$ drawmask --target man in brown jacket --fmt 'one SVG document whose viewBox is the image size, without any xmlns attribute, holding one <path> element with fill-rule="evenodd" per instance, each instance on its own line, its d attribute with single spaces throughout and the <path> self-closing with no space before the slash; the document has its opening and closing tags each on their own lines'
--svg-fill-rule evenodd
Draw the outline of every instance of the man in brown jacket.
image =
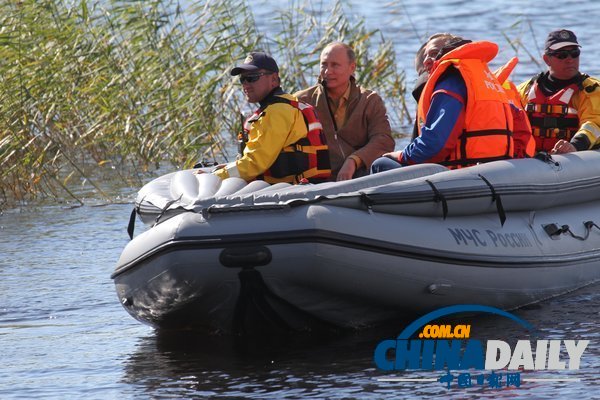
<svg viewBox="0 0 600 400">
<path fill-rule="evenodd" d="M 383 154 L 394 150 L 395 143 L 391 135 L 391 129 L 385 106 L 380 96 L 376 93 L 358 86 L 353 75 L 356 68 L 356 59 L 354 51 L 348 45 L 334 41 L 326 46 L 320 55 L 320 73 L 318 84 L 294 94 L 300 101 L 307 102 L 315 107 L 327 138 L 333 179 L 338 181 L 350 179 L 368 174 L 372 162 Z"/>
</svg>

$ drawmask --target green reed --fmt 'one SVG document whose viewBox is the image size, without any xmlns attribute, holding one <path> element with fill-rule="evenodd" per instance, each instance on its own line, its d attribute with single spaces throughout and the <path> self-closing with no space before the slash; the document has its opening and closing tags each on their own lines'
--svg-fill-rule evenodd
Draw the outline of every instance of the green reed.
<svg viewBox="0 0 600 400">
<path fill-rule="evenodd" d="M 239 87 L 227 72 L 250 51 L 259 49 L 271 52 L 281 65 L 284 90 L 291 92 L 315 83 L 319 52 L 328 41 L 343 40 L 356 48 L 359 62 L 357 79 L 366 86 L 377 89 L 389 102 L 390 119 L 397 124 L 408 115 L 402 104 L 405 92 L 403 72 L 396 70 L 395 54 L 390 43 L 377 31 L 367 31 L 363 21 L 348 20 L 340 1 L 326 16 L 318 17 L 310 2 L 290 4 L 274 14 L 275 33 L 257 27 L 251 10 L 245 1 L 194 1 L 184 10 L 176 0 L 120 1 L 0 0 L 0 204 L 39 198 L 71 199 L 83 205 L 82 185 L 97 196 L 111 201 L 105 184 L 117 180 L 127 185 L 139 186 L 149 173 L 165 162 L 174 169 L 191 167 L 199 159 L 222 161 L 227 155 L 226 144 L 232 141 L 239 127 L 239 112 L 246 106 Z"/>
</svg>

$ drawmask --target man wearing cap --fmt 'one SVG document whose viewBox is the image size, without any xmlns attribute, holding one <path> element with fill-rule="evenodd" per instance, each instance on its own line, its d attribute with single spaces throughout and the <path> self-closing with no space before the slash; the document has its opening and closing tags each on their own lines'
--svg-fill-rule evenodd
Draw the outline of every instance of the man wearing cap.
<svg viewBox="0 0 600 400">
<path fill-rule="evenodd" d="M 547 38 L 543 58 L 549 69 L 518 86 L 518 90 L 523 104 L 528 114 L 536 144 L 536 150 L 559 154 L 590 149 L 600 145 L 600 81 L 579 71 L 580 46 L 574 33 L 570 30 L 562 29 L 550 33 Z"/>
<path fill-rule="evenodd" d="M 356 58 L 354 50 L 344 43 L 332 42 L 325 47 L 320 56 L 320 74 L 316 85 L 293 94 L 301 100 L 313 105 L 317 111 L 327 138 L 332 169 L 332 179 L 340 181 L 350 179 L 368 174 L 372 162 L 383 154 L 394 149 L 395 144 L 391 134 L 391 129 L 384 103 L 380 96 L 373 91 L 360 87 L 353 76 L 356 68 Z"/>
<path fill-rule="evenodd" d="M 247 181 L 261 179 L 271 183 L 284 182 L 293 183 L 306 182 L 317 183 L 328 179 L 330 175 L 329 158 L 321 125 L 312 106 L 300 102 L 294 97 L 284 92 L 280 86 L 279 68 L 274 59 L 264 52 L 251 52 L 244 62 L 231 70 L 231 76 L 239 76 L 244 95 L 250 103 L 259 103 L 260 107 L 245 121 L 240 137 L 242 144 L 239 158 L 235 161 L 218 167 L 213 173 L 222 179 L 230 177 L 239 177 Z"/>
</svg>

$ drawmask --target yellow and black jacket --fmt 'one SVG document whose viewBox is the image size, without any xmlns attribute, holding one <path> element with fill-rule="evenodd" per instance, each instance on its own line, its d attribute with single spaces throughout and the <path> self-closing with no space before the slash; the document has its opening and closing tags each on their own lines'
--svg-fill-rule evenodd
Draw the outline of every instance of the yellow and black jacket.
<svg viewBox="0 0 600 400">
<path fill-rule="evenodd" d="M 328 151 L 321 125 L 317 118 L 313 106 L 300 102 L 294 97 L 284 92 L 278 87 L 260 103 L 260 107 L 245 122 L 241 135 L 244 147 L 240 158 L 213 173 L 223 179 L 230 177 L 240 177 L 247 181 L 262 179 L 270 183 L 284 182 L 298 183 L 304 178 L 313 184 L 327 180 L 331 174 Z"/>
<path fill-rule="evenodd" d="M 585 150 L 600 146 L 600 81 L 581 73 L 579 78 L 573 83 L 548 96 L 540 87 L 539 80 L 547 78 L 548 72 L 538 75 L 518 86 L 521 101 L 528 114 L 536 143 L 536 150 L 550 151 L 558 140 L 563 139 L 572 142 L 578 150 Z"/>
</svg>

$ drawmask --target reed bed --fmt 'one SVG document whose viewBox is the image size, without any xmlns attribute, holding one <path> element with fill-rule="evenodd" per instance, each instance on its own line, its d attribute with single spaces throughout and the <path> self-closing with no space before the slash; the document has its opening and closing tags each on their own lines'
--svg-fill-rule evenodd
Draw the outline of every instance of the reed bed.
<svg viewBox="0 0 600 400">
<path fill-rule="evenodd" d="M 315 83 L 320 50 L 331 40 L 342 40 L 356 48 L 359 63 L 357 79 L 366 86 L 377 89 L 387 101 L 394 126 L 409 118 L 403 103 L 405 91 L 404 73 L 397 70 L 392 44 L 377 31 L 368 31 L 363 20 L 349 20 L 340 1 L 331 11 L 315 10 L 311 4 L 292 2 L 274 13 L 270 32 L 257 27 L 253 13 L 245 1 L 204 1 L 186 2 L 186 7 L 173 0 L 121 1 L 0 0 L 0 207 L 41 198 L 83 204 L 85 195 L 114 201 L 111 185 L 137 187 L 160 166 L 174 169 L 191 167 L 197 160 L 220 161 L 234 156 L 228 149 L 239 128 L 239 111 L 249 108 L 241 96 L 239 84 L 227 74 L 231 67 L 251 51 L 260 49 L 272 53 L 281 66 L 284 90 L 291 92 Z"/>
</svg>

